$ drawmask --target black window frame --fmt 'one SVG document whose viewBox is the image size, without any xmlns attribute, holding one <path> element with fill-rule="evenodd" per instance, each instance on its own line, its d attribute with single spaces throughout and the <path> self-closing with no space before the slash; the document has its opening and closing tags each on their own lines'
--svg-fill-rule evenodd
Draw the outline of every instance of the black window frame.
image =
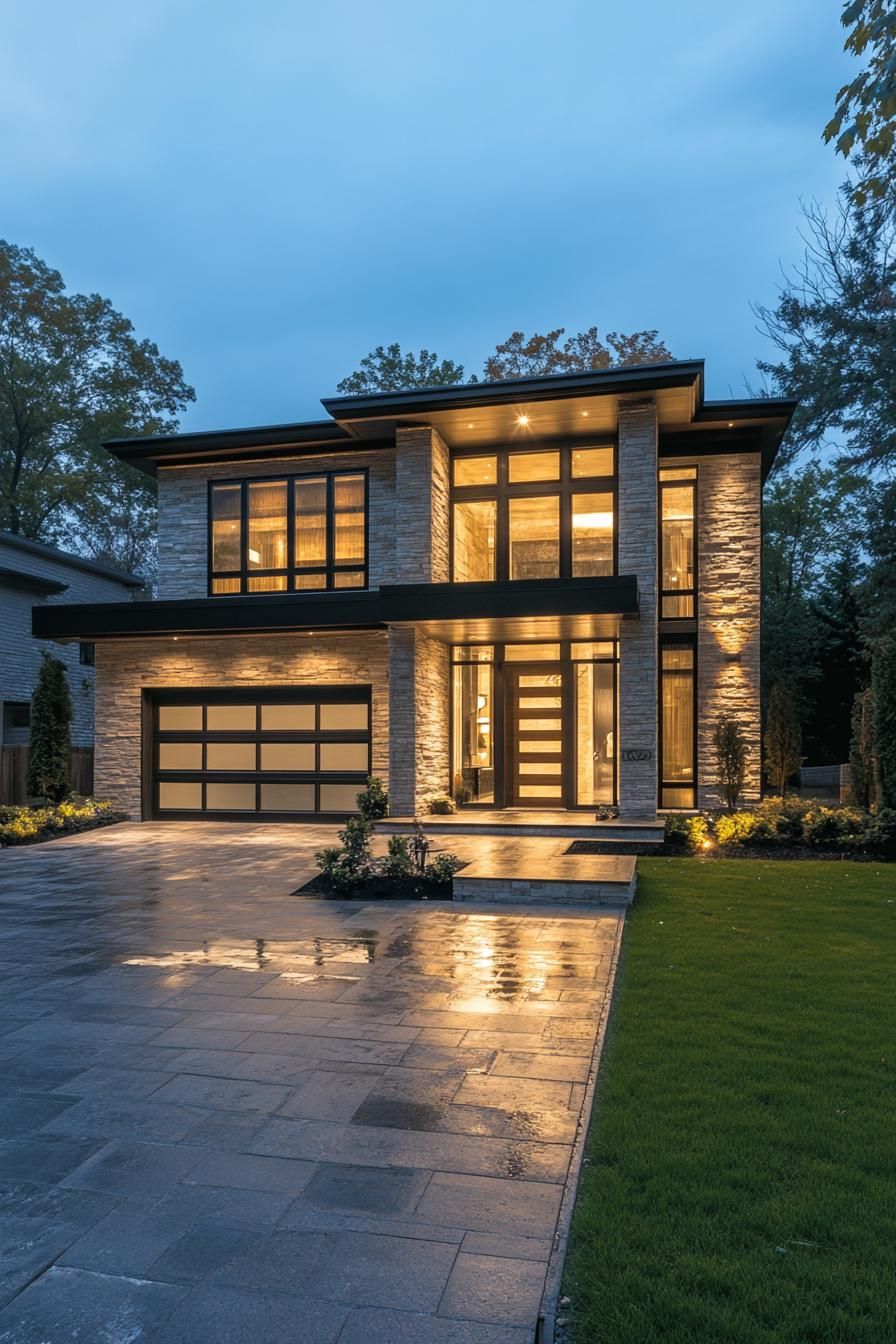
<svg viewBox="0 0 896 1344">
<path fill-rule="evenodd" d="M 612 496 L 613 526 L 612 569 L 607 577 L 618 575 L 618 444 L 616 435 L 597 435 L 586 440 L 539 440 L 521 444 L 455 449 L 450 454 L 450 512 L 449 571 L 452 582 L 464 582 L 454 579 L 455 552 L 454 531 L 455 503 L 469 501 L 496 501 L 495 583 L 510 580 L 510 546 L 509 503 L 510 499 L 559 497 L 559 555 L 558 578 L 576 578 L 587 583 L 597 576 L 572 576 L 572 499 L 575 494 L 606 493 Z M 559 452 L 560 476 L 552 481 L 509 483 L 509 457 L 528 453 L 538 453 Z M 496 457 L 496 483 L 490 485 L 458 486 L 454 485 L 454 461 L 464 458 L 483 458 Z M 572 476 L 572 452 L 588 448 L 611 448 L 613 453 L 612 475 Z"/>
<path fill-rule="evenodd" d="M 657 772 L 657 796 L 659 809 L 666 811 L 696 811 L 699 795 L 698 736 L 697 705 L 698 683 L 698 650 L 696 634 L 676 633 L 659 637 L 657 652 L 657 687 L 658 691 L 657 716 L 657 743 L 658 749 Z M 691 747 L 692 757 L 691 780 L 665 780 L 663 770 L 665 757 L 663 734 L 663 694 L 665 677 L 682 678 L 685 674 L 692 678 L 692 722 L 693 726 Z M 666 648 L 690 648 L 692 655 L 692 666 L 687 669 L 663 669 L 663 653 Z M 667 805 L 664 801 L 664 794 L 666 789 L 691 789 L 694 796 L 691 805 Z"/>
<path fill-rule="evenodd" d="M 95 667 L 95 643 L 89 642 L 79 642 L 79 665 L 90 667 Z"/>
<path fill-rule="evenodd" d="M 698 468 L 693 465 L 683 465 L 679 467 L 659 467 L 657 482 L 657 580 L 659 599 L 659 619 L 663 621 L 692 621 L 697 618 L 699 585 L 698 528 Z M 693 553 L 693 585 L 689 588 L 664 588 L 663 583 L 663 495 L 664 489 L 680 489 L 684 487 L 690 488 L 692 499 Z M 665 598 L 690 597 L 692 601 L 692 611 L 686 614 L 667 615 L 664 609 Z M 678 476 L 672 475 L 676 470 L 684 474 Z"/>
<path fill-rule="evenodd" d="M 248 595 L 270 596 L 279 593 L 307 593 L 327 591 L 359 591 L 369 587 L 370 511 L 369 502 L 369 471 L 366 466 L 269 475 L 258 477 L 218 478 L 209 480 L 207 496 L 207 596 L 214 597 Z M 285 568 L 275 569 L 248 568 L 249 511 L 249 490 L 254 485 L 275 485 L 281 482 L 286 486 L 286 518 L 287 562 Z M 326 485 L 326 558 L 324 564 L 295 566 L 295 483 L 299 481 L 325 479 Z M 362 477 L 364 493 L 364 549 L 363 564 L 337 562 L 335 558 L 336 515 L 335 510 L 335 481 L 341 477 Z M 213 565 L 213 502 L 215 489 L 240 486 L 240 568 L 235 570 L 214 570 Z M 249 579 L 285 577 L 285 586 L 281 588 L 249 589 Z M 320 575 L 325 581 L 317 588 L 298 587 L 295 581 L 299 575 Z M 234 592 L 214 592 L 214 581 L 236 579 L 240 587 Z M 362 583 L 336 585 L 337 574 L 353 574 L 361 572 Z"/>
</svg>

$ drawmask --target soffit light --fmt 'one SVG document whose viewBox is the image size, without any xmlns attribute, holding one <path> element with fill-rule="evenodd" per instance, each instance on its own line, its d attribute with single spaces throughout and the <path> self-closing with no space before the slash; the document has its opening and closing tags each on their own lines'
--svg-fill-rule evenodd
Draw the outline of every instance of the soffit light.
<svg viewBox="0 0 896 1344">
<path fill-rule="evenodd" d="M 524 413 L 517 416 L 517 422 L 520 426 L 524 427 L 528 426 L 529 422 L 529 416 Z"/>
</svg>

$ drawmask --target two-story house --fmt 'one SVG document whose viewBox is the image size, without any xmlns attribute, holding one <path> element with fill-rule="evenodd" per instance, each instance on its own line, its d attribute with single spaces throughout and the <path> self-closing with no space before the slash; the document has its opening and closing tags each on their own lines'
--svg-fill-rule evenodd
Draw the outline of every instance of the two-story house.
<svg viewBox="0 0 896 1344">
<path fill-rule="evenodd" d="M 652 818 L 658 809 L 689 809 L 719 801 L 711 734 L 721 712 L 735 713 L 750 744 L 746 799 L 760 794 L 760 495 L 795 403 L 776 399 L 704 401 L 702 360 L 658 364 L 496 383 L 324 399 L 328 419 L 309 423 L 110 442 L 114 455 L 158 478 L 160 601 L 36 609 L 33 626 L 38 637 L 93 642 L 97 651 L 97 790 L 142 818 L 332 819 L 354 811 L 356 793 L 371 772 L 388 782 L 393 816 L 425 811 L 428 797 L 449 791 L 463 808 L 563 810 L 618 805 L 621 817 Z"/>
</svg>

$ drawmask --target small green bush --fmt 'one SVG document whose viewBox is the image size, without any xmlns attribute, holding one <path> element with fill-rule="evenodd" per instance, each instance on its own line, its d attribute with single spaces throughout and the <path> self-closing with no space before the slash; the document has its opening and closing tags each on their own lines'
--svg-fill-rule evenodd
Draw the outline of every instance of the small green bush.
<svg viewBox="0 0 896 1344">
<path fill-rule="evenodd" d="M 693 816 L 677 815 L 672 814 L 666 818 L 664 835 L 665 841 L 670 847 L 680 848 L 690 852 L 698 852 L 709 838 L 709 825 L 706 818 L 700 815 Z"/>
<path fill-rule="evenodd" d="M 444 793 L 435 795 L 428 799 L 428 811 L 432 814 L 447 815 L 456 813 L 457 809 L 454 799 L 449 795 Z"/>
<path fill-rule="evenodd" d="M 456 855 L 448 853 L 441 853 L 425 866 L 424 875 L 427 880 L 437 883 L 449 884 L 457 871 L 463 867 L 463 863 Z"/>
<path fill-rule="evenodd" d="M 401 879 L 411 876 L 413 869 L 413 863 L 411 851 L 411 840 L 409 836 L 394 835 L 389 837 L 387 857 L 382 861 L 381 870 L 384 876 L 394 879 Z"/>
<path fill-rule="evenodd" d="M 807 812 L 811 810 L 812 804 L 795 797 L 772 796 L 763 800 L 756 810 L 758 815 L 766 820 L 777 838 L 786 841 L 799 841 L 803 838 L 804 819 Z"/>
<path fill-rule="evenodd" d="M 321 870 L 327 877 L 337 892 L 348 894 L 373 874 L 373 860 L 370 847 L 372 828 L 371 822 L 363 816 L 349 818 L 338 834 L 342 846 L 328 847 L 318 852 L 316 860 Z"/>
<path fill-rule="evenodd" d="M 868 852 L 885 858 L 896 859 L 896 810 L 883 808 L 876 813 L 866 817 L 866 822 L 861 838 L 862 847 Z"/>
<path fill-rule="evenodd" d="M 368 777 L 366 788 L 357 794 L 357 804 L 361 817 L 369 821 L 374 821 L 385 817 L 388 812 L 388 795 L 380 778 L 376 777 Z"/>
</svg>

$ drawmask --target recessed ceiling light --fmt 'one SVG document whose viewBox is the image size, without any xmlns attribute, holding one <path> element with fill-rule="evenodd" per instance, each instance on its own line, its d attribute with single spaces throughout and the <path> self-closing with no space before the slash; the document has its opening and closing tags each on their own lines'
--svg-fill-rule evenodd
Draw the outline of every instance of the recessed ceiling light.
<svg viewBox="0 0 896 1344">
<path fill-rule="evenodd" d="M 470 430 L 474 428 L 474 424 L 475 423 L 472 422 L 468 423 L 467 428 L 470 429 Z"/>
<path fill-rule="evenodd" d="M 588 411 L 582 411 L 581 414 L 584 417 L 588 417 L 589 413 Z"/>
<path fill-rule="evenodd" d="M 529 418 L 527 414 L 523 413 L 517 417 L 518 424 L 521 426 L 527 426 L 529 423 Z"/>
<path fill-rule="evenodd" d="M 734 422 L 728 422 L 728 428 L 733 428 L 734 426 Z"/>
</svg>

